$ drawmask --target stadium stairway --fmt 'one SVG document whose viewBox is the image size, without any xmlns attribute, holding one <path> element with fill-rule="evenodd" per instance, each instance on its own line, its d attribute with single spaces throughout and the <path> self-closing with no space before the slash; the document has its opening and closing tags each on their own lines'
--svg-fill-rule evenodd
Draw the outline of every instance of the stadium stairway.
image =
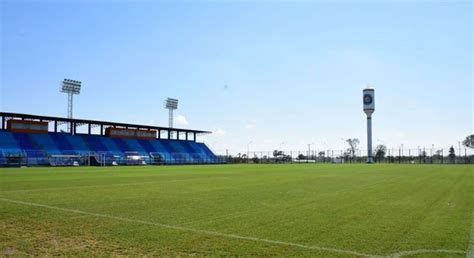
<svg viewBox="0 0 474 258">
<path fill-rule="evenodd" d="M 115 159 L 126 159 L 128 153 L 135 153 L 152 161 L 158 157 L 161 162 L 165 164 L 217 163 L 218 159 L 205 144 L 191 141 L 165 140 L 167 139 L 145 140 L 113 138 L 104 136 L 92 135 L 72 135 L 64 133 L 33 134 L 19 133 L 14 133 L 4 130 L 0 130 L 0 166 L 5 165 L 5 155 L 11 153 L 20 155 L 26 157 L 27 165 L 47 165 L 51 163 L 47 159 L 53 155 L 72 155 L 93 156 L 97 162 L 92 162 L 95 164 L 104 162 L 108 165 L 112 164 Z M 89 156 L 86 160 L 90 160 Z"/>
</svg>

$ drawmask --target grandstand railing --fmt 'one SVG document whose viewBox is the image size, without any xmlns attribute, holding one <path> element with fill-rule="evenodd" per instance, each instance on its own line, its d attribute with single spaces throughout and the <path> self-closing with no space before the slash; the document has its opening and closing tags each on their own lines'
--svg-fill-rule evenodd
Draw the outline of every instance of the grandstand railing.
<svg viewBox="0 0 474 258">
<path fill-rule="evenodd" d="M 33 150 L 24 150 L 22 151 L 0 151 L 0 167 L 40 166 L 102 166 L 125 165 L 173 165 L 196 164 L 216 164 L 225 163 L 226 159 L 221 159 L 217 157 L 211 157 L 207 154 L 171 153 L 159 153 L 155 152 L 146 154 L 135 152 L 126 152 L 122 153 L 110 152 L 90 152 L 64 151 L 60 154 L 49 154 L 43 151 Z"/>
</svg>

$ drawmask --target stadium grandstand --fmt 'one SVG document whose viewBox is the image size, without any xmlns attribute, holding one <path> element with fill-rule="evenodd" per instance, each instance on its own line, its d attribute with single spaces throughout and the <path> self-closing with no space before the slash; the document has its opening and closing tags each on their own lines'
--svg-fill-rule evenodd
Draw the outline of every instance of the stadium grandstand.
<svg viewBox="0 0 474 258">
<path fill-rule="evenodd" d="M 196 141 L 198 135 L 203 135 L 211 133 L 206 131 L 110 122 L 24 114 L 0 112 L 1 125 L 0 132 L 0 166 L 79 166 L 84 165 L 99 166 L 122 165 L 141 165 L 150 164 L 154 165 L 175 164 L 204 164 L 221 163 L 216 155 L 204 144 Z M 63 125 L 67 125 L 68 131 L 58 129 Z"/>
</svg>

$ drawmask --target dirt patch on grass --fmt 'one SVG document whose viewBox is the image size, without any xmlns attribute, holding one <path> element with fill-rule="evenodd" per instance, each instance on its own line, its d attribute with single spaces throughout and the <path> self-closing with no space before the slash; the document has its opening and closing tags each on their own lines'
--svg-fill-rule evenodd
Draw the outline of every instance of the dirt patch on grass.
<svg viewBox="0 0 474 258">
<path fill-rule="evenodd" d="M 14 248 L 8 247 L 6 248 L 2 251 L 0 252 L 0 256 L 6 256 L 17 255 L 18 253 L 16 249 Z"/>
<path fill-rule="evenodd" d="M 21 254 L 38 255 L 58 255 L 65 254 L 82 253 L 83 251 L 95 249 L 99 245 L 99 241 L 90 235 L 82 234 L 75 230 L 71 230 L 70 234 L 65 234 L 63 229 L 59 229 L 49 224 L 34 225 L 21 223 L 10 221 L 0 221 L 0 226 L 2 233 L 0 233 L 0 255 L 17 255 Z"/>
</svg>

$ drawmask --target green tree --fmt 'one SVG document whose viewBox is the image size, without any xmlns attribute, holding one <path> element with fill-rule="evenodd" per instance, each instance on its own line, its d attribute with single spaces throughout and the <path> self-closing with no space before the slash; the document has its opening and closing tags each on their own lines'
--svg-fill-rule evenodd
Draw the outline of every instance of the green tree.
<svg viewBox="0 0 474 258">
<path fill-rule="evenodd" d="M 454 163 L 456 155 L 455 154 L 455 150 L 453 146 L 451 146 L 449 150 L 449 154 L 448 156 L 452 164 L 453 163 Z"/>
<path fill-rule="evenodd" d="M 254 157 L 252 159 L 253 163 L 259 163 L 260 160 L 259 159 L 255 154 Z"/>
<path fill-rule="evenodd" d="M 360 142 L 357 138 L 348 138 L 350 139 L 346 139 L 347 144 L 349 145 L 348 152 L 347 154 L 353 156 L 351 157 L 355 157 L 358 146 Z"/>
<path fill-rule="evenodd" d="M 375 160 L 376 162 L 384 159 L 385 155 L 386 155 L 387 149 L 385 145 L 377 145 L 375 149 Z"/>
<path fill-rule="evenodd" d="M 283 156 L 283 151 L 275 150 L 273 151 L 273 155 L 276 159 L 277 158 L 281 156 Z"/>
<path fill-rule="evenodd" d="M 470 134 L 472 135 L 468 135 L 464 141 L 462 142 L 464 146 L 470 148 L 474 148 L 474 134 Z"/>
</svg>

